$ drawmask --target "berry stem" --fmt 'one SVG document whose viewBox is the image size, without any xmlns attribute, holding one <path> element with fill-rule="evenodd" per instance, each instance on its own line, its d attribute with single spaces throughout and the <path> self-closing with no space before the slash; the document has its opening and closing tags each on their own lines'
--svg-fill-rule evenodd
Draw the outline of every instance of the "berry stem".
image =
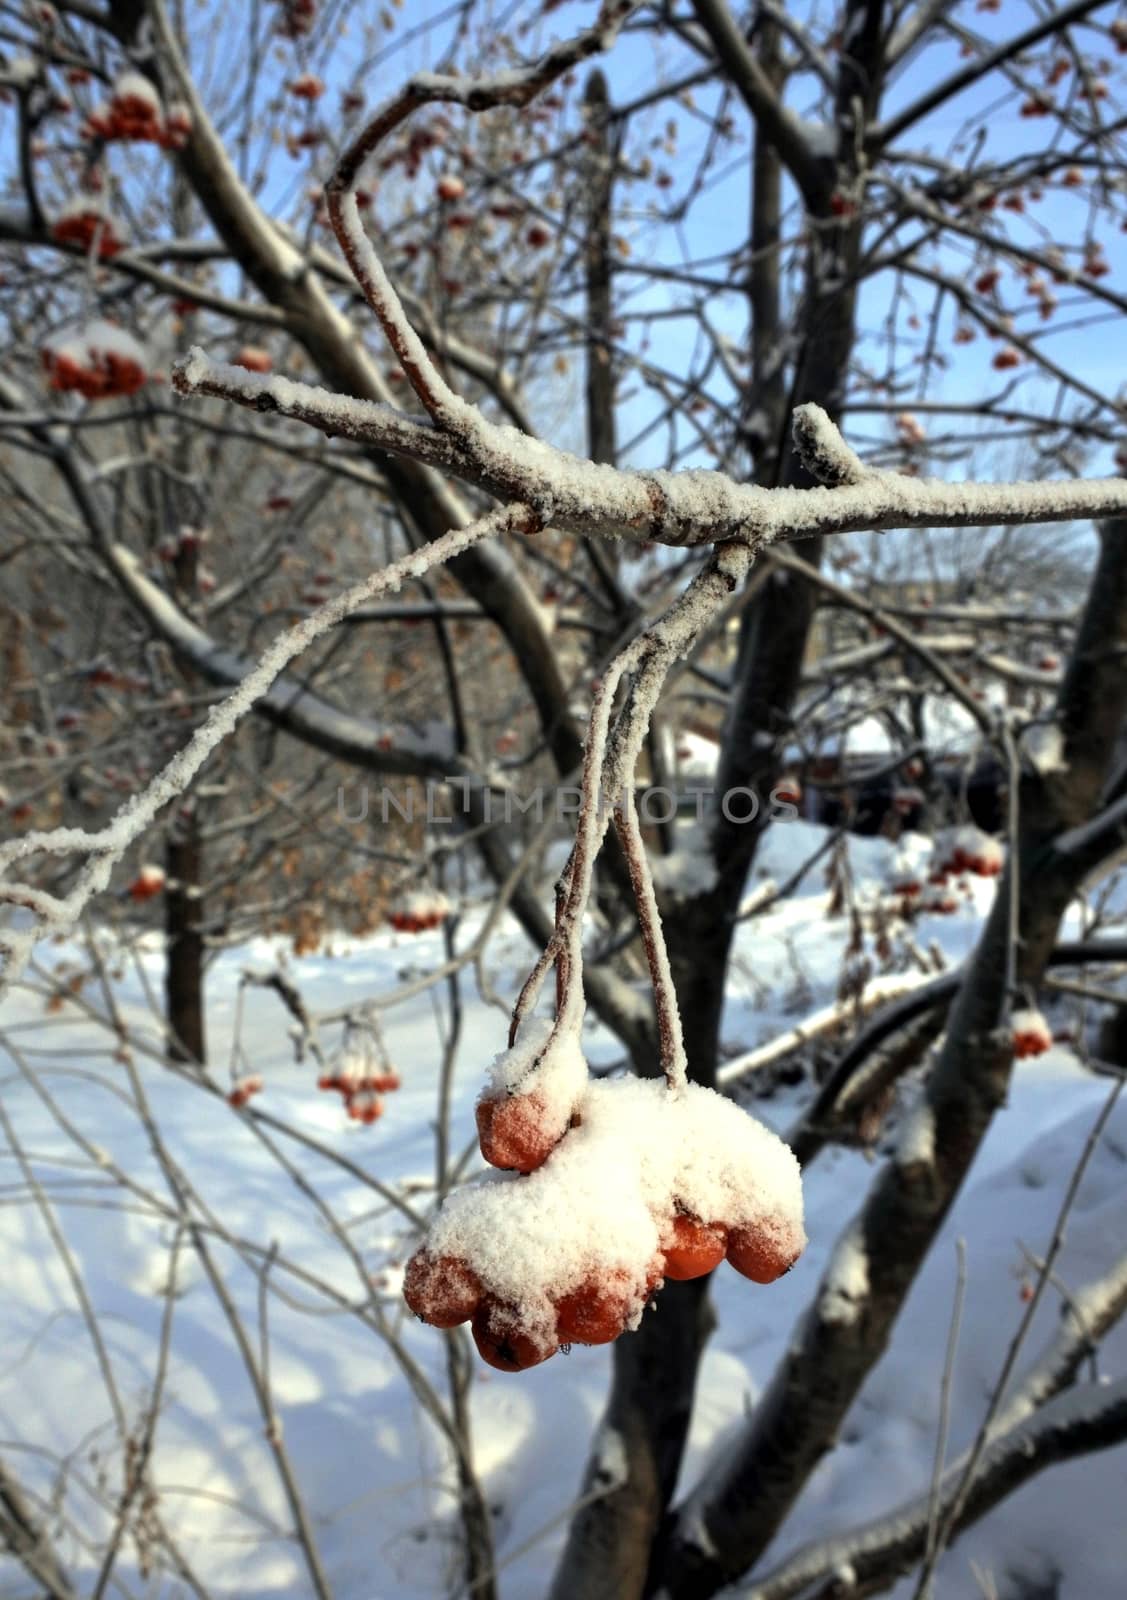
<svg viewBox="0 0 1127 1600">
<path fill-rule="evenodd" d="M 667 1086 L 672 1093 L 683 1093 L 687 1086 L 687 1065 L 681 1020 L 650 868 L 638 818 L 632 789 L 627 788 L 615 808 L 614 821 L 627 863 L 637 907 L 639 924 L 653 988 L 659 1038 L 660 1062 Z"/>
</svg>

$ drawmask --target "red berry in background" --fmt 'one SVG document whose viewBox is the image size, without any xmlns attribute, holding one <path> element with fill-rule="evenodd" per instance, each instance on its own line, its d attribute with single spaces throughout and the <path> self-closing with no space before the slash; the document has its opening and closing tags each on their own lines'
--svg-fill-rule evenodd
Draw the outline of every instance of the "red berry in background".
<svg viewBox="0 0 1127 1600">
<path fill-rule="evenodd" d="M 529 1173 L 541 1167 L 558 1143 L 563 1131 L 554 1129 L 546 1117 L 547 1107 L 542 1095 L 534 1091 L 524 1095 L 485 1095 L 476 1105 L 475 1114 L 482 1157 L 497 1168 Z"/>
<path fill-rule="evenodd" d="M 451 1255 L 433 1255 L 424 1248 L 419 1249 L 409 1260 L 405 1274 L 403 1292 L 406 1303 L 414 1314 L 432 1326 L 445 1329 L 457 1326 L 473 1317 L 482 1299 L 482 1286 L 477 1276 L 465 1262 Z"/>
<path fill-rule="evenodd" d="M 518 1310 L 486 1298 L 472 1316 L 471 1331 L 478 1353 L 487 1364 L 503 1372 L 522 1371 L 541 1363 L 557 1353 L 559 1346 L 554 1339 L 534 1333 L 522 1324 Z"/>
<path fill-rule="evenodd" d="M 272 370 L 273 362 L 272 358 L 268 351 L 259 347 L 247 345 L 240 348 L 233 360 L 233 364 L 255 373 L 267 373 Z"/>
<path fill-rule="evenodd" d="M 80 199 L 66 206 L 51 228 L 52 237 L 58 242 L 72 244 L 88 252 L 95 243 L 99 259 L 111 259 L 125 247 L 125 240 L 115 229 L 114 220 L 92 200 L 86 201 Z"/>
<path fill-rule="evenodd" d="M 127 891 L 130 897 L 137 901 L 148 900 L 164 890 L 166 879 L 165 872 L 159 865 L 142 865 L 137 876 L 129 886 Z"/>
<path fill-rule="evenodd" d="M 464 197 L 466 190 L 464 181 L 455 174 L 446 174 L 439 178 L 436 188 L 440 199 L 447 202 L 457 201 Z"/>
<path fill-rule="evenodd" d="M 350 1091 L 346 1098 L 348 1118 L 366 1125 L 371 1125 L 383 1115 L 384 1105 L 377 1095 L 366 1090 Z"/>
<path fill-rule="evenodd" d="M 663 1243 L 664 1259 L 664 1276 L 675 1281 L 687 1281 L 707 1274 L 715 1269 L 725 1257 L 727 1246 L 727 1229 L 721 1224 L 707 1224 L 694 1217 L 679 1213 L 673 1217 L 671 1240 Z"/>
<path fill-rule="evenodd" d="M 551 230 L 546 224 L 539 222 L 533 222 L 526 232 L 526 242 L 532 248 L 537 249 L 545 247 L 551 242 L 553 235 Z"/>
<path fill-rule="evenodd" d="M 1045 1018 L 1040 1012 L 1030 1008 L 1024 1008 L 1013 1012 L 1011 1019 L 1014 1055 L 1018 1059 L 1036 1056 L 1047 1052 L 1053 1044 L 1052 1032 Z"/>
<path fill-rule="evenodd" d="M 731 1230 L 728 1238 L 727 1259 L 736 1271 L 755 1282 L 762 1284 L 770 1284 L 791 1269 L 801 1253 L 801 1245 L 797 1245 L 789 1236 L 764 1228 L 744 1227 Z"/>
<path fill-rule="evenodd" d="M 288 83 L 287 87 L 289 92 L 294 96 L 311 102 L 317 100 L 325 91 L 325 83 L 315 74 L 306 72 Z"/>
<path fill-rule="evenodd" d="M 263 1087 L 263 1078 L 259 1075 L 255 1074 L 236 1080 L 227 1095 L 228 1103 L 234 1108 L 240 1108 L 246 1104 L 252 1096 L 260 1092 Z"/>
</svg>

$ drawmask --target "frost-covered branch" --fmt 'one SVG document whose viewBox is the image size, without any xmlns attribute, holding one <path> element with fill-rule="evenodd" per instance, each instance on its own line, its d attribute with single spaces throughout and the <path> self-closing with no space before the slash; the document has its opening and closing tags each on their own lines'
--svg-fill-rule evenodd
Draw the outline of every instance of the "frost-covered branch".
<svg viewBox="0 0 1127 1600">
<path fill-rule="evenodd" d="M 447 470 L 478 489 L 543 507 L 553 527 L 585 534 L 685 547 L 740 540 L 755 549 L 771 543 L 868 530 L 1031 525 L 1127 514 L 1127 482 L 1121 479 L 997 484 L 955 484 L 862 467 L 861 475 L 829 487 L 762 489 L 709 470 L 625 470 L 585 461 L 507 426 L 497 426 L 460 400 L 431 425 L 388 406 L 336 395 L 283 377 L 255 374 L 212 360 L 196 348 L 173 368 L 173 386 L 182 394 L 208 395 L 300 420 L 331 436 L 340 436 Z M 822 408 L 810 403 L 795 410 L 795 436 L 818 443 L 809 460 L 828 476 L 833 463 L 855 458 Z"/>
</svg>

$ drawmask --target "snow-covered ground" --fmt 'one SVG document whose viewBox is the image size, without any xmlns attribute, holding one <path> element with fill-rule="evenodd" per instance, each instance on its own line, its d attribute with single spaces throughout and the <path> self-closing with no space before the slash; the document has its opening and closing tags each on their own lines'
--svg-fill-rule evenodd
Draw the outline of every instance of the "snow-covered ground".
<svg viewBox="0 0 1127 1600">
<path fill-rule="evenodd" d="M 446 1016 L 441 991 L 420 994 L 385 1014 L 386 1041 L 404 1083 L 374 1127 L 348 1123 L 335 1095 L 317 1092 L 313 1064 L 295 1064 L 288 1016 L 271 990 L 243 990 L 242 1037 L 249 1064 L 267 1080 L 253 1107 L 295 1125 L 323 1147 L 320 1152 L 265 1127 L 289 1171 L 224 1099 L 160 1068 L 144 1047 L 156 1037 L 141 975 L 159 991 L 161 954 L 150 942 L 138 967 L 124 959 L 113 990 L 150 1112 L 181 1177 L 199 1196 L 213 1258 L 263 1371 L 336 1600 L 461 1594 L 449 1457 L 376 1323 L 380 1318 L 441 1394 L 446 1394 L 443 1336 L 408 1317 L 397 1292 L 413 1229 L 364 1174 L 426 1213 L 433 1183 L 436 1094 Z M 98 1355 L 75 1293 L 78 1277 L 96 1317 L 127 1430 L 139 1435 L 155 1376 L 176 1212 L 114 1037 L 75 1002 L 48 1014 L 43 996 L 23 991 L 0 1014 L 0 1263 L 0 1458 L 55 1509 L 47 1521 L 82 1593 L 89 1594 L 120 1489 L 120 1445 Z M 1029 1271 L 1020 1247 L 1044 1252 L 1069 1174 L 1110 1087 L 1064 1046 L 1017 1066 L 1013 1090 L 902 1314 L 893 1343 L 847 1420 L 838 1447 L 818 1468 L 766 1564 L 806 1540 L 881 1514 L 930 1482 L 959 1236 L 966 1240 L 968 1285 L 953 1379 L 949 1456 L 971 1441 L 1020 1315 Z M 158 1513 L 193 1569 L 215 1594 L 257 1598 L 313 1594 L 260 1409 L 222 1307 L 187 1239 L 180 1242 L 168 1361 L 153 1449 Z M 542 1597 L 606 1391 L 610 1351 L 578 1347 L 527 1373 L 507 1377 L 478 1364 L 472 1406 L 476 1460 L 494 1516 L 504 1600 Z M 1121 1600 L 1127 1568 L 1127 1447 L 1048 1471 L 961 1538 L 939 1569 L 942 1600 L 1011 1595 L 1019 1579 L 1058 1580 L 1056 1600 Z M 713 1279 L 719 1324 L 705 1355 L 682 1484 L 687 1488 L 756 1400 L 875 1170 L 862 1153 L 831 1147 L 805 1173 L 808 1251 L 789 1277 L 762 1289 L 722 1267 Z M 793 897 L 742 928 L 723 1037 L 727 1052 L 747 1051 L 835 998 L 849 919 L 828 916 L 823 860 Z M 288 964 L 311 1009 L 338 1009 L 387 992 L 442 958 L 441 934 L 382 934 Z M 1115 1110 L 1080 1192 L 1056 1275 L 1076 1289 L 1127 1248 L 1127 1096 Z M 471 970 L 463 976 L 464 1025 L 452 1091 L 453 1150 L 472 1144 L 474 1099 L 505 1034 L 505 1014 L 477 998 Z M 266 943 L 224 955 L 209 976 L 208 1015 L 213 1071 L 222 1079 L 239 1004 L 239 972 L 277 959 Z M 962 960 L 992 889 L 981 882 L 958 915 L 921 918 L 913 936 Z M 502 924 L 485 960 L 492 985 L 511 998 L 532 954 L 514 926 Z M 761 866 L 781 879 L 820 842 L 819 829 L 795 823 L 773 829 Z M 165 1597 L 187 1592 L 175 1577 L 144 1579 L 132 1538 L 116 1562 L 125 1594 Z M 871 898 L 892 854 L 884 840 L 852 840 L 855 890 Z M 756 1114 L 782 1132 L 801 1110 L 801 1085 L 755 1100 Z M 1040 1309 L 1026 1353 L 1031 1361 L 1053 1332 L 1061 1301 L 1054 1290 Z M 38 1077 L 89 1149 L 84 1157 L 7 1049 Z M 1105 1340 L 1100 1371 L 1116 1375 L 1127 1358 L 1127 1329 Z M 594 1026 L 584 1038 L 590 1060 L 608 1065 L 621 1051 Z M 0 1561 L 0 1595 L 30 1593 L 15 1563 Z M 42 966 L 84 960 L 78 944 L 41 947 Z M 346 1233 L 353 1255 L 302 1186 L 311 1184 Z M 9 1125 L 39 1185 L 33 1190 L 11 1151 Z M 100 985 L 88 980 L 78 999 L 104 1014 Z M 457 936 L 468 941 L 482 913 L 469 911 Z M 262 1293 L 261 1251 L 277 1250 Z M 48 1220 L 66 1236 L 67 1262 L 52 1239 Z"/>
</svg>

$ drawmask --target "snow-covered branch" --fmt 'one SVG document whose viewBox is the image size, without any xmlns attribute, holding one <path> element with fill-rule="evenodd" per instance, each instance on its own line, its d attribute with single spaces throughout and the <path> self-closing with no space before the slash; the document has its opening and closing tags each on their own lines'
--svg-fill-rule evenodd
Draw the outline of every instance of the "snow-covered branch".
<svg viewBox="0 0 1127 1600">
<path fill-rule="evenodd" d="M 509 427 L 494 425 L 461 400 L 431 424 L 387 406 L 338 395 L 282 377 L 256 374 L 210 359 L 196 348 L 173 369 L 173 385 L 180 393 L 216 396 L 247 407 L 300 420 L 329 435 L 343 437 L 441 468 L 500 498 L 518 498 L 545 509 L 553 527 L 585 534 L 685 547 L 739 540 L 755 549 L 774 542 L 869 530 L 1040 524 L 1127 514 L 1127 482 L 1121 479 L 999 484 L 954 484 L 860 467 L 861 474 L 831 487 L 762 489 L 711 470 L 620 470 L 581 459 Z M 811 466 L 829 474 L 833 464 L 856 459 L 823 409 L 810 403 L 795 410 L 795 437 L 802 440 Z"/>
</svg>

